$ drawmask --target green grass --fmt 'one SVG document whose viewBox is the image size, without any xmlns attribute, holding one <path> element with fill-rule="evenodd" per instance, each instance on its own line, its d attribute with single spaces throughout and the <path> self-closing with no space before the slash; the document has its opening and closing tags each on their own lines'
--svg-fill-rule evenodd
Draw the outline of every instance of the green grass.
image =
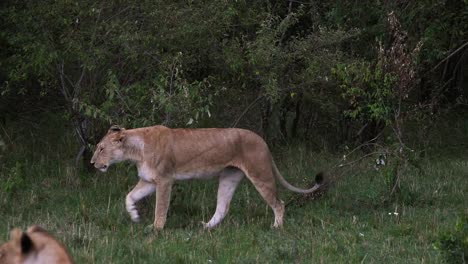
<svg viewBox="0 0 468 264">
<path fill-rule="evenodd" d="M 445 158 L 431 155 L 420 161 L 422 172 L 411 168 L 402 180 L 403 192 L 391 203 L 383 203 L 387 193 L 383 172 L 373 170 L 370 163 L 364 162 L 354 166 L 331 171 L 327 176 L 335 178 L 336 182 L 325 195 L 318 199 L 306 200 L 280 187 L 280 197 L 286 201 L 291 201 L 286 208 L 284 229 L 278 230 L 272 229 L 273 213 L 248 181 L 244 180 L 236 192 L 228 215 L 219 227 L 211 231 L 203 230 L 200 222 L 209 220 L 215 210 L 217 185 L 217 180 L 179 182 L 174 189 L 167 222 L 164 232 L 145 234 L 145 227 L 153 222 L 154 195 L 138 204 L 143 220 L 138 225 L 131 222 L 124 205 L 125 196 L 137 181 L 136 169 L 128 163 L 115 166 L 106 173 L 75 171 L 72 165 L 76 149 L 72 137 L 53 133 L 54 126 L 33 132 L 44 136 L 31 138 L 17 127 L 5 131 L 9 157 L 4 156 L 0 168 L 0 241 L 8 240 L 8 231 L 14 227 L 24 228 L 33 224 L 39 224 L 51 231 L 67 246 L 77 263 L 439 263 L 444 261 L 444 256 L 432 246 L 440 233 L 452 229 L 459 214 L 466 210 L 468 162 L 465 156 Z M 317 171 L 333 167 L 338 159 L 330 153 L 315 153 L 304 147 L 296 146 L 276 148 L 274 155 L 283 174 L 294 185 L 307 186 Z"/>
</svg>

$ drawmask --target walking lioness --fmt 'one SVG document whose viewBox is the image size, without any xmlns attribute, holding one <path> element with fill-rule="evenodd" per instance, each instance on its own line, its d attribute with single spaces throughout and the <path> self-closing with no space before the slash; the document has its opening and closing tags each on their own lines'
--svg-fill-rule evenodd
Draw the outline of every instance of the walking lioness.
<svg viewBox="0 0 468 264">
<path fill-rule="evenodd" d="M 292 191 L 302 193 L 311 193 L 316 191 L 320 188 L 322 179 L 321 173 L 316 176 L 316 184 L 310 189 L 305 190 L 297 188 L 289 184 L 280 174 L 273 160 L 267 144 L 261 137 L 250 131 L 242 129 L 171 129 L 164 126 L 157 126 L 133 129 L 126 129 L 113 125 L 97 146 L 91 162 L 98 169 L 105 173 L 111 164 L 127 160 L 133 161 L 138 169 L 139 181 L 126 198 L 126 208 L 133 221 L 137 222 L 139 218 L 135 203 L 156 191 L 156 202 L 154 228 L 159 230 L 164 227 L 169 204 L 172 185 L 175 180 L 200 179 L 218 176 L 219 180 L 216 211 L 210 221 L 204 224 L 205 228 L 213 228 L 221 222 L 227 213 L 234 191 L 244 176 L 250 180 L 263 198 L 273 210 L 275 216 L 274 227 L 281 227 L 283 223 L 284 204 L 277 196 L 275 176 L 283 186 Z"/>
<path fill-rule="evenodd" d="M 0 264 L 69 264 L 73 263 L 72 260 L 64 246 L 46 231 L 39 226 L 35 225 L 28 228 L 27 232 L 24 232 L 17 228 L 12 230 L 10 233 L 10 241 L 0 246 Z"/>
</svg>

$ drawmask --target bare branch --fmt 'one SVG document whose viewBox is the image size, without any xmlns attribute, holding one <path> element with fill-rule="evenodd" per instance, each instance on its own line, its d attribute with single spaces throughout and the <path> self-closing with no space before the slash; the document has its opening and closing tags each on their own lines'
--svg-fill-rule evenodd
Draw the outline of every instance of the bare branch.
<svg viewBox="0 0 468 264">
<path fill-rule="evenodd" d="M 78 164 L 86 149 L 86 146 L 82 145 L 84 146 L 81 146 L 80 150 L 77 155 L 75 159 L 75 166 L 78 167 Z"/>
<path fill-rule="evenodd" d="M 248 105 L 244 111 L 242 113 L 230 127 L 232 128 L 237 126 L 238 123 L 241 119 L 248 111 L 252 106 L 253 108 L 253 104 L 254 106 L 258 101 L 264 97 L 262 94 L 261 96 L 257 97 L 252 103 Z"/>
<path fill-rule="evenodd" d="M 147 51 L 145 51 L 144 50 L 143 55 L 146 55 L 150 57 L 159 63 L 161 63 L 161 60 L 153 55 Z"/>
<path fill-rule="evenodd" d="M 397 174 L 394 181 L 394 184 L 391 191 L 389 197 L 390 195 L 390 197 L 394 195 L 394 193 L 400 188 L 398 188 L 400 180 L 401 172 L 400 168 L 399 170 L 398 168 L 395 173 Z"/>
<path fill-rule="evenodd" d="M 336 168 L 336 167 L 340 168 L 352 165 L 366 158 L 374 155 L 381 154 L 380 150 L 375 152 L 372 152 L 362 156 L 361 157 L 354 160 L 350 162 L 346 163 L 342 163 L 338 164 L 331 168 Z"/>
<path fill-rule="evenodd" d="M 82 132 L 81 127 L 78 120 L 77 122 L 76 120 L 75 124 L 74 129 L 75 127 L 75 131 L 79 137 L 80 140 L 85 147 L 87 144 L 86 140 L 85 139 L 83 131 Z"/>
<path fill-rule="evenodd" d="M 383 131 L 383 129 L 380 133 L 373 138 L 362 144 L 356 147 L 345 155 L 349 156 L 356 151 L 366 146 L 375 146 L 383 148 L 383 146 L 377 143 L 371 143 L 376 140 L 382 135 Z"/>
<path fill-rule="evenodd" d="M 61 85 L 61 91 L 65 98 L 67 102 L 70 102 L 70 95 L 69 95 L 66 87 L 66 83 L 64 79 L 64 63 L 63 60 L 61 64 L 57 66 L 60 77 Z"/>
<path fill-rule="evenodd" d="M 436 65 L 436 66 L 431 69 L 428 73 L 432 72 L 437 69 L 441 64 L 442 66 L 442 63 L 449 59 L 461 50 L 467 46 L 468 46 L 468 42 L 465 43 L 457 49 L 451 53 L 445 58 Z"/>
<path fill-rule="evenodd" d="M 173 96 L 173 82 L 176 71 L 177 70 L 176 65 L 176 60 L 175 58 L 172 66 L 171 71 L 171 72 L 169 88 L 169 99 L 170 101 Z M 170 112 L 166 112 L 166 117 L 164 122 L 165 124 L 169 124 L 171 119 L 171 114 Z"/>
<path fill-rule="evenodd" d="M 85 68 L 83 64 L 81 74 L 78 80 L 75 84 L 74 87 L 74 98 L 78 97 L 79 94 L 81 89 L 81 83 L 85 74 Z"/>
<path fill-rule="evenodd" d="M 102 22 L 105 23 L 106 23 L 115 17 L 118 16 L 124 12 L 131 8 L 131 6 L 129 6 L 125 8 L 114 14 L 108 18 L 104 21 Z"/>
</svg>

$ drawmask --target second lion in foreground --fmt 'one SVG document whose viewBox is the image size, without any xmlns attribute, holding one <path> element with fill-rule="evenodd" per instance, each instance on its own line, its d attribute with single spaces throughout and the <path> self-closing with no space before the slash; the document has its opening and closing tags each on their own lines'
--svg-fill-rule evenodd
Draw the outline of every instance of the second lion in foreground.
<svg viewBox="0 0 468 264">
<path fill-rule="evenodd" d="M 113 125 L 97 146 L 91 162 L 98 169 L 105 172 L 111 164 L 127 160 L 134 162 L 138 169 L 139 182 L 126 197 L 126 208 L 134 222 L 140 219 L 134 203 L 156 191 L 156 202 L 154 228 L 162 229 L 165 225 L 172 186 L 175 180 L 200 179 L 219 176 L 219 184 L 216 210 L 210 221 L 205 224 L 205 228 L 212 228 L 219 224 L 227 214 L 232 197 L 237 186 L 244 176 L 249 179 L 266 202 L 273 210 L 275 218 L 273 227 L 281 227 L 283 223 L 284 209 L 284 204 L 277 196 L 275 177 L 285 187 L 292 191 L 302 193 L 311 193 L 317 191 L 321 187 L 322 177 L 320 173 L 316 177 L 316 184 L 310 189 L 300 189 L 293 186 L 286 181 L 279 172 L 272 158 L 269 148 L 262 138 L 249 130 L 239 129 L 172 129 L 162 126 L 157 126 L 133 129 L 126 129 Z"/>
<path fill-rule="evenodd" d="M 10 241 L 0 245 L 0 263 L 3 264 L 72 264 L 73 262 L 65 247 L 54 237 L 44 229 L 37 225 L 33 225 L 25 232 L 24 232 L 17 228 L 13 229 L 10 233 Z"/>
</svg>

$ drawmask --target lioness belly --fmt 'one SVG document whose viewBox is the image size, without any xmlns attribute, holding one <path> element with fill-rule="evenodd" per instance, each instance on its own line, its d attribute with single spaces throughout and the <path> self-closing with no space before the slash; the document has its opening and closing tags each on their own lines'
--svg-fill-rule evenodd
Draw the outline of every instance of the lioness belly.
<svg viewBox="0 0 468 264">
<path fill-rule="evenodd" d="M 209 170 L 205 171 L 187 172 L 180 173 L 176 173 L 175 176 L 175 180 L 180 180 L 199 179 L 208 179 L 217 176 L 221 173 L 222 170 Z"/>
</svg>

